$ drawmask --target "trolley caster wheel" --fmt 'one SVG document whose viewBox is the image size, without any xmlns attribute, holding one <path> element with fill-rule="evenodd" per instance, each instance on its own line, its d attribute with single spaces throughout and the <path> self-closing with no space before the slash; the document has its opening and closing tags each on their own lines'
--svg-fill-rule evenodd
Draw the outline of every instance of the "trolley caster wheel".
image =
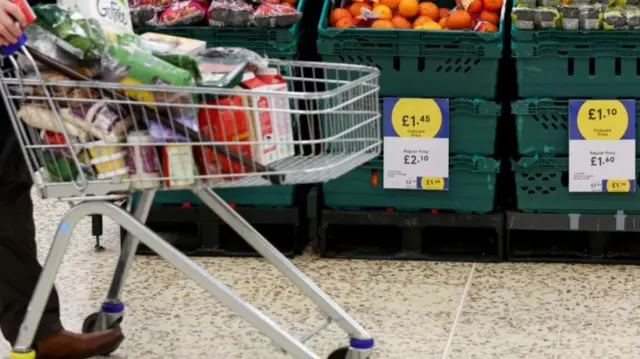
<svg viewBox="0 0 640 359">
<path fill-rule="evenodd" d="M 327 359 L 348 359 L 349 347 L 342 347 L 344 348 L 340 348 L 331 353 Z M 369 359 L 369 357 L 365 358 L 368 359 Z"/>
<path fill-rule="evenodd" d="M 89 315 L 84 321 L 82 327 L 82 333 L 87 334 L 91 333 L 96 332 L 95 328 L 98 321 L 98 318 L 100 314 L 98 311 Z M 122 341 L 120 341 L 116 343 L 111 347 L 99 354 L 102 356 L 107 356 L 116 351 L 119 347 Z M 117 321 L 110 326 L 109 329 L 113 329 L 121 332 L 120 321 Z"/>
</svg>

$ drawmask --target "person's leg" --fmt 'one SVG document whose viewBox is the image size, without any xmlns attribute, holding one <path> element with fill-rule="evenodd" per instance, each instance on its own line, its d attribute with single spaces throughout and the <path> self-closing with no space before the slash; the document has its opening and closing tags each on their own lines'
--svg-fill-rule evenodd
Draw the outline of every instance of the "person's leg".
<svg viewBox="0 0 640 359">
<path fill-rule="evenodd" d="M 13 344 L 17 337 L 19 329 L 35 286 L 42 269 L 37 259 L 35 236 L 35 227 L 33 217 L 33 206 L 30 194 L 30 185 L 21 183 L 17 183 L 2 189 L 4 191 L 10 188 L 12 192 L 10 196 L 0 197 L 0 328 L 5 338 Z M 35 343 L 63 329 L 59 318 L 59 307 L 58 296 L 54 288 L 50 296 L 43 316 L 35 338 Z"/>
<path fill-rule="evenodd" d="M 33 214 L 33 205 L 30 195 L 31 183 L 28 171 L 25 167 L 20 150 L 16 147 L 7 158 L 0 150 L 0 328 L 4 337 L 14 345 L 17 338 L 20 326 L 42 269 L 37 259 L 37 249 L 35 239 L 35 228 Z M 88 334 L 76 334 L 64 331 L 60 322 L 58 296 L 54 289 L 49 298 L 32 345 L 37 350 L 36 359 L 79 359 L 88 358 L 116 349 L 123 339 L 123 334 L 115 329 Z"/>
</svg>

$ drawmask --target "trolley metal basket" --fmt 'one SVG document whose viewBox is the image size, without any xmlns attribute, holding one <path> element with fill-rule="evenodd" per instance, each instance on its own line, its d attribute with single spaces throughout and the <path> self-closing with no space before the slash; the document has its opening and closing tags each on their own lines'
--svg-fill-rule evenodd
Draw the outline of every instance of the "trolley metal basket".
<svg viewBox="0 0 640 359">
<path fill-rule="evenodd" d="M 296 358 L 320 358 L 302 343 L 331 322 L 336 322 L 349 334 L 350 344 L 335 351 L 330 358 L 368 359 L 374 343 L 369 334 L 216 194 L 212 189 L 233 186 L 238 187 L 320 182 L 335 178 L 378 156 L 381 150 L 380 117 L 378 106 L 378 69 L 360 66 L 270 60 L 269 66 L 284 74 L 288 88 L 255 90 L 165 86 L 139 86 L 93 80 L 27 47 L 3 59 L 11 65 L 0 76 L 0 88 L 22 151 L 36 186 L 43 197 L 69 201 L 73 205 L 60 223 L 12 353 L 12 358 L 35 358 L 32 341 L 73 230 L 79 220 L 88 215 L 107 215 L 128 231 L 108 293 L 99 311 L 86 318 L 82 331 L 89 332 L 120 327 L 124 312 L 121 292 L 140 240 L 272 340 L 276 346 Z M 189 188 L 223 220 L 320 307 L 327 321 L 303 340 L 294 338 L 199 266 L 144 225 L 156 191 Z M 132 191 L 143 191 L 132 214 L 111 202 L 131 195 Z M 46 77 L 51 68 L 65 75 L 65 79 Z M 265 131 L 264 116 L 270 116 L 272 128 Z M 157 131 L 155 139 L 149 134 Z"/>
</svg>

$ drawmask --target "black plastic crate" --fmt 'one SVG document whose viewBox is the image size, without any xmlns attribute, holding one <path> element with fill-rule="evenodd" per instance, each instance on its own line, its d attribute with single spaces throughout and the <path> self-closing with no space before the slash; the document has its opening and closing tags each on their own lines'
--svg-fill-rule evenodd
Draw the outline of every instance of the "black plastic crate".
<svg viewBox="0 0 640 359">
<path fill-rule="evenodd" d="M 640 215 L 634 214 L 628 214 L 621 211 L 615 214 L 582 214 L 578 213 L 560 214 L 506 212 L 506 260 L 515 261 L 619 264 L 640 264 Z"/>
<path fill-rule="evenodd" d="M 320 212 L 317 246 L 321 256 L 334 258 L 375 259 L 467 261 L 501 261 L 503 256 L 503 214 L 464 214 L 429 212 L 406 213 L 381 210 L 341 210 L 325 209 Z"/>
<path fill-rule="evenodd" d="M 211 211 L 208 207 L 200 206 L 161 205 L 152 207 L 146 225 L 152 229 L 182 252 L 190 256 L 255 256 L 259 255 L 245 241 Z M 306 222 L 300 220 L 304 214 L 298 207 L 278 208 L 267 208 L 235 207 L 236 211 L 265 237 L 272 244 L 282 253 L 290 257 L 299 252 L 307 241 L 307 233 Z M 155 255 L 155 253 L 141 243 L 136 254 L 147 255 Z M 121 242 L 124 238 L 126 233 L 122 228 L 121 233 Z"/>
</svg>

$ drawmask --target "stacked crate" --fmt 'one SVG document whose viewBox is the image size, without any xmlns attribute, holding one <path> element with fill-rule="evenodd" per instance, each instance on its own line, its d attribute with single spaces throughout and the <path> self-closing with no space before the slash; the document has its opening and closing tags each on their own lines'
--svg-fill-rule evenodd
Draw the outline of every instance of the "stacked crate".
<svg viewBox="0 0 640 359">
<path fill-rule="evenodd" d="M 569 100 L 574 99 L 640 99 L 640 51 L 637 46 L 640 36 L 638 30 L 582 30 L 570 31 L 558 29 L 522 30 L 512 28 L 513 52 L 517 73 L 519 100 L 512 104 L 517 140 L 517 155 L 511 165 L 515 179 L 517 212 L 507 213 L 508 258 L 515 260 L 570 260 L 609 261 L 620 257 L 620 251 L 612 250 L 612 241 L 625 232 L 636 231 L 634 223 L 638 218 L 634 213 L 640 213 L 640 193 L 569 193 Z"/>
<path fill-rule="evenodd" d="M 333 28 L 329 26 L 329 13 L 341 4 L 341 0 L 326 0 L 318 26 L 318 51 L 323 61 L 373 66 L 380 69 L 380 97 L 413 98 L 445 98 L 449 100 L 450 142 L 449 191 L 429 191 L 384 189 L 383 167 L 384 155 L 342 177 L 322 185 L 322 193 L 319 244 L 322 254 L 326 256 L 447 259 L 425 249 L 427 233 L 434 237 L 433 227 L 497 227 L 500 221 L 487 214 L 495 210 L 496 180 L 500 167 L 495 151 L 496 133 L 502 106 L 494 101 L 497 89 L 499 64 L 502 57 L 502 30 L 498 33 L 486 33 L 469 31 L 427 31 L 408 29 Z M 358 227 L 361 234 L 370 233 L 374 236 L 390 231 L 381 244 L 377 239 L 368 238 L 360 242 L 347 232 L 350 227 Z M 455 1 L 435 1 L 439 7 L 455 8 Z M 504 23 L 505 6 L 502 13 L 501 30 Z M 473 225 L 464 221 L 475 221 Z"/>
</svg>

